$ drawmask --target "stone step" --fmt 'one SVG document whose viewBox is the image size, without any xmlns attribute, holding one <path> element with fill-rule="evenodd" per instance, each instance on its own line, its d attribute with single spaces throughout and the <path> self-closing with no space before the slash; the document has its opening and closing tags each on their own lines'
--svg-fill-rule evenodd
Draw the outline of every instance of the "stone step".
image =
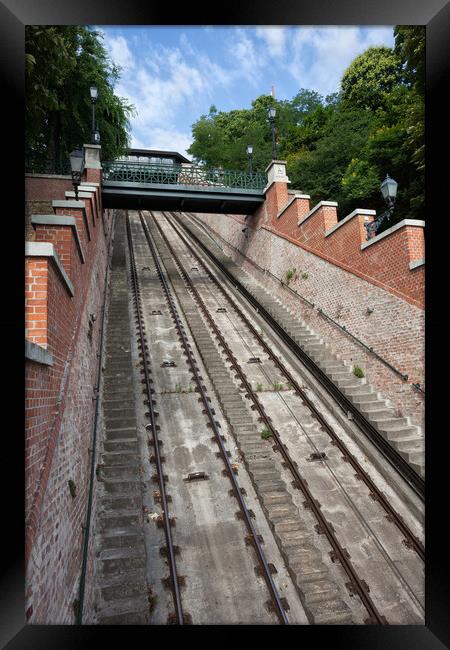
<svg viewBox="0 0 450 650">
<path fill-rule="evenodd" d="M 104 615 L 99 617 L 98 622 L 99 625 L 112 625 L 116 626 L 121 625 L 148 625 L 149 621 L 149 613 L 148 606 L 140 611 L 132 611 L 108 616 Z"/>
<path fill-rule="evenodd" d="M 286 518 L 291 519 L 298 512 L 290 500 L 289 502 L 281 504 L 264 504 L 264 508 L 267 512 L 269 517 L 274 523 L 278 520 L 281 520 Z"/>
<path fill-rule="evenodd" d="M 399 440 L 397 439 L 390 442 L 395 447 L 400 451 L 410 452 L 413 451 L 419 451 L 423 452 L 425 449 L 425 441 L 423 437 L 418 436 L 416 437 L 412 437 Z"/>
<path fill-rule="evenodd" d="M 381 412 L 386 413 L 389 408 L 390 408 L 384 400 L 377 399 L 377 400 L 361 402 L 357 404 L 358 408 L 362 413 L 371 417 L 375 414 L 377 414 Z"/>
<path fill-rule="evenodd" d="M 282 492 L 286 491 L 286 483 L 280 479 L 278 480 L 266 479 L 268 480 L 258 480 L 258 491 L 261 493 L 270 492 L 268 493 L 274 492 L 278 492 L 276 491 Z"/>
<path fill-rule="evenodd" d="M 262 492 L 262 498 L 266 506 L 277 504 L 292 504 L 292 499 L 285 489 L 284 491 L 266 491 Z"/>
<path fill-rule="evenodd" d="M 314 619 L 314 624 L 319 625 L 332 624 L 336 625 L 351 624 L 353 623 L 351 611 L 346 603 L 339 598 L 331 601 L 312 603 L 310 609 L 312 615 Z"/>
<path fill-rule="evenodd" d="M 101 572 L 106 576 L 112 576 L 123 579 L 121 574 L 138 569 L 146 569 L 146 560 L 144 547 L 143 547 L 139 556 L 107 558 L 101 560 L 100 563 Z"/>
<path fill-rule="evenodd" d="M 407 438 L 418 436 L 423 438 L 418 428 L 414 426 L 403 426 L 398 428 L 387 431 L 379 431 L 387 440 L 392 441 L 401 440 Z"/>
<path fill-rule="evenodd" d="M 362 385 L 359 385 L 352 388 L 348 386 L 345 391 L 345 394 L 351 398 L 355 396 L 364 396 L 368 397 L 370 395 L 377 395 L 373 388 L 370 384 L 366 384 Z"/>
<path fill-rule="evenodd" d="M 404 428 L 410 426 L 409 418 L 401 417 L 397 418 L 391 416 L 391 417 L 379 420 L 375 424 L 376 428 L 380 431 L 385 431 L 389 433 L 391 431 L 396 432 L 394 431 L 404 430 Z"/>
<path fill-rule="evenodd" d="M 105 479 L 101 481 L 104 490 L 105 496 L 112 496 L 119 495 L 124 497 L 130 495 L 141 495 L 141 487 L 140 478 L 134 477 L 129 480 L 123 480 Z"/>
<path fill-rule="evenodd" d="M 103 512 L 112 514 L 114 512 L 121 515 L 126 515 L 133 511 L 138 512 L 142 511 L 142 498 L 137 494 L 133 495 L 119 495 L 114 497 L 108 496 L 99 498 L 100 507 Z"/>
</svg>

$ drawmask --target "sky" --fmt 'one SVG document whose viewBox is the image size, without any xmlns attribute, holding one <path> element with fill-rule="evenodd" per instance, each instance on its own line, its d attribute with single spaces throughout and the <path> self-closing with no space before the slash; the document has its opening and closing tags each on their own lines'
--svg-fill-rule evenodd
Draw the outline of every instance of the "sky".
<svg viewBox="0 0 450 650">
<path fill-rule="evenodd" d="M 125 98 L 135 106 L 138 114 L 131 119 L 131 147 L 177 151 L 190 159 L 187 150 L 192 142 L 192 125 L 203 115 L 207 115 L 212 104 L 220 111 L 250 108 L 252 100 L 263 94 L 270 94 L 274 85 L 275 97 L 280 100 L 292 99 L 302 87 L 316 91 L 324 96 L 337 91 L 344 71 L 355 57 L 371 46 L 383 45 L 394 47 L 393 26 L 333 26 L 329 27 L 313 26 L 198 27 L 182 26 L 100 26 L 94 26 L 103 36 L 103 42 L 112 60 L 122 68 L 121 76 L 115 87 L 115 94 Z"/>
</svg>

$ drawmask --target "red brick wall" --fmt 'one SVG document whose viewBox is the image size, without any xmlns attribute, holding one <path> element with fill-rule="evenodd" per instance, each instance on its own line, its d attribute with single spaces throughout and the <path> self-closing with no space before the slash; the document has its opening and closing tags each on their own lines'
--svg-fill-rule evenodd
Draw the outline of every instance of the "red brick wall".
<svg viewBox="0 0 450 650">
<path fill-rule="evenodd" d="M 265 286 L 330 345 L 332 350 L 343 359 L 362 367 L 369 383 L 392 401 L 393 406 L 412 418 L 413 422 L 422 426 L 424 422 L 424 397 L 412 387 L 412 383 L 419 383 L 424 389 L 424 310 L 412 301 L 408 302 L 383 285 L 334 263 L 300 245 L 296 241 L 273 232 L 266 226 L 257 230 L 249 227 L 247 239 L 242 231 L 241 218 L 235 215 L 197 214 L 231 257 Z M 260 266 L 267 269 L 283 280 L 288 269 L 297 268 L 297 274 L 289 285 L 317 306 L 311 308 L 276 281 L 256 269 L 232 248 L 226 242 L 237 248 Z M 409 375 L 407 383 L 351 338 L 319 314 L 316 307 L 319 307 L 403 373 Z M 390 239 L 392 235 L 369 247 L 374 249 Z M 423 268 L 407 272 L 413 276 Z M 308 273 L 307 279 L 302 278 L 302 273 Z M 374 308 L 370 315 L 367 307 Z"/>
<path fill-rule="evenodd" d="M 87 236 L 86 222 L 81 209 L 68 210 L 68 214 L 75 216 L 86 263 L 82 264 L 71 226 L 36 226 L 36 239 L 53 243 L 63 266 L 74 287 L 74 297 L 70 296 L 57 268 L 50 258 L 26 258 L 26 338 L 45 346 L 53 356 L 53 366 L 48 366 L 26 359 L 25 380 L 26 527 L 26 605 L 31 623 L 72 623 L 76 620 L 73 605 L 78 596 L 82 547 L 82 526 L 85 522 L 90 465 L 89 447 L 91 443 L 94 409 L 93 391 L 96 379 L 104 284 L 111 234 L 111 215 L 109 211 L 99 219 L 94 199 L 92 216 L 87 212 L 90 219 L 91 241 Z M 76 484 L 76 496 L 72 499 L 68 483 L 71 479 Z M 89 316 L 92 312 L 97 317 L 92 332 L 89 327 Z M 48 197 L 52 200 L 64 198 L 64 193 Z M 93 597 L 89 591 L 86 595 L 87 606 Z M 42 314 L 47 320 L 38 321 L 36 317 Z M 92 571 L 92 557 L 88 565 Z M 41 188 L 41 195 L 48 190 Z M 40 194 L 34 186 L 35 195 Z"/>
<path fill-rule="evenodd" d="M 308 217 L 301 221 L 309 210 L 308 201 L 302 198 L 293 198 L 287 194 L 287 183 L 276 182 L 267 190 L 265 202 L 246 223 L 256 230 L 262 227 L 287 238 L 306 249 L 376 284 L 415 304 L 424 307 L 424 271 L 412 272 L 409 268 L 410 263 L 424 258 L 424 236 L 422 227 L 405 226 L 362 250 L 360 246 L 367 241 L 364 223 L 373 220 L 373 215 L 357 214 L 326 236 L 326 232 L 338 223 L 336 206 L 321 205 Z"/>
</svg>

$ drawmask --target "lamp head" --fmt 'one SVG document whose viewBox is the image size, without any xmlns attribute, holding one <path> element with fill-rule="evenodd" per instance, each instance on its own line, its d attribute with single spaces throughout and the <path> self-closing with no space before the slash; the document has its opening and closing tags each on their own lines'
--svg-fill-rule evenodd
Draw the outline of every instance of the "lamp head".
<svg viewBox="0 0 450 650">
<path fill-rule="evenodd" d="M 394 180 L 389 177 L 387 174 L 385 180 L 381 184 L 380 188 L 382 195 L 386 202 L 390 203 L 394 203 L 397 193 L 398 183 Z"/>
</svg>

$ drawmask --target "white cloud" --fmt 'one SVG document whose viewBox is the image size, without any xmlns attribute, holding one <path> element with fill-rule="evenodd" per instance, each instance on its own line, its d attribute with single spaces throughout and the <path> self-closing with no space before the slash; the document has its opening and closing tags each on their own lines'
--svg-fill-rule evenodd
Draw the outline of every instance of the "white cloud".
<svg viewBox="0 0 450 650">
<path fill-rule="evenodd" d="M 293 55 L 291 61 L 285 65 L 285 69 L 289 71 L 301 87 L 313 89 L 324 95 L 338 90 L 340 80 L 345 70 L 355 57 L 371 46 L 384 44 L 393 45 L 392 28 L 386 27 L 378 28 L 374 27 L 364 30 L 356 26 L 348 27 L 307 27 L 296 29 L 293 38 Z"/>
<path fill-rule="evenodd" d="M 285 51 L 286 39 L 286 29 L 283 27 L 263 27 L 256 29 L 256 35 L 265 41 L 266 44 L 272 57 L 282 57 Z"/>
<path fill-rule="evenodd" d="M 120 66 L 125 71 L 135 67 L 135 62 L 132 54 L 128 46 L 127 40 L 123 36 L 109 37 L 106 34 L 105 39 L 105 44 L 114 63 Z"/>
<path fill-rule="evenodd" d="M 153 128 L 146 131 L 145 137 L 137 138 L 133 137 L 133 147 L 164 150 L 171 151 L 175 151 L 190 159 L 190 155 L 186 152 L 192 143 L 192 138 L 190 134 L 183 133 L 175 129 L 161 128 Z"/>
<path fill-rule="evenodd" d="M 236 28 L 231 33 L 230 45 L 228 49 L 228 54 L 235 66 L 233 73 L 234 77 L 243 77 L 253 85 L 256 85 L 262 69 L 266 65 L 267 56 L 263 49 L 259 51 L 255 43 L 246 33 L 243 29 Z"/>
</svg>

